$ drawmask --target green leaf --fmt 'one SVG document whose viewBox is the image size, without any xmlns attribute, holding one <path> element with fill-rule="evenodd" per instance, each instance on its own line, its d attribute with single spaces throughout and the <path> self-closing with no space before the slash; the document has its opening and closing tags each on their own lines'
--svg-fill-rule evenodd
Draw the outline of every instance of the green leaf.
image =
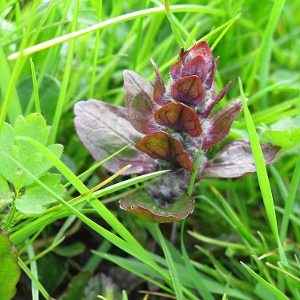
<svg viewBox="0 0 300 300">
<path fill-rule="evenodd" d="M 18 117 L 14 125 L 14 136 L 20 136 L 29 137 L 39 142 L 44 145 L 47 143 L 50 131 L 50 127 L 47 126 L 45 121 L 44 119 L 40 114 L 36 113 L 32 113 L 25 118 L 21 116 Z M 30 146 L 33 147 L 35 146 Z"/>
<path fill-rule="evenodd" d="M 281 147 L 284 149 L 288 149 L 293 147 L 299 144 L 300 142 L 300 116 L 296 116 L 298 117 L 290 118 L 292 117 L 285 118 L 271 125 L 271 129 L 269 130 L 264 131 L 264 135 L 265 135 L 264 139 L 271 142 L 273 144 Z"/>
<path fill-rule="evenodd" d="M 47 291 L 51 294 L 53 294 L 56 289 L 61 283 L 65 278 L 65 275 L 66 277 L 68 271 L 65 258 L 58 257 L 58 256 L 51 253 L 47 254 L 47 255 L 42 257 L 39 261 L 38 268 L 39 266 L 39 279 L 41 283 Z"/>
<path fill-rule="evenodd" d="M 17 164 L 7 158 L 7 154 L 18 162 L 26 169 L 36 177 L 38 178 L 44 174 L 53 164 L 48 158 L 28 141 L 24 140 L 20 140 L 16 137 L 27 137 L 37 141 L 44 145 L 46 145 L 48 141 L 50 131 L 50 127 L 46 127 L 46 122 L 40 114 L 34 113 L 25 118 L 21 116 L 18 117 L 13 128 L 8 124 L 4 124 L 3 130 L 0 136 L 0 158 L 1 164 L 0 173 L 6 180 L 12 184 L 17 194 L 18 194 L 21 189 L 28 186 L 34 182 L 34 179 L 30 176 Z M 63 149 L 61 145 L 55 144 L 48 146 L 48 148 L 51 152 L 58 157 L 60 157 Z"/>
<path fill-rule="evenodd" d="M 162 207 L 155 203 L 154 199 L 145 191 L 146 190 L 141 189 L 133 192 L 126 196 L 120 200 L 120 207 L 125 210 L 132 213 L 137 216 L 143 219 L 159 223 L 167 223 L 181 220 L 185 218 L 194 211 L 194 199 L 186 194 L 181 195 L 174 203 L 170 204 L 166 207 Z"/>
<path fill-rule="evenodd" d="M 83 272 L 73 278 L 68 287 L 65 293 L 58 299 L 61 300 L 71 300 L 82 299 L 84 295 L 85 289 L 88 284 L 88 283 L 92 276 L 92 274 L 88 272 Z"/>
<path fill-rule="evenodd" d="M 49 75 L 45 75 L 43 79 L 39 85 L 39 96 L 41 111 L 45 117 L 48 123 L 51 124 L 53 120 L 54 113 L 56 108 L 57 101 L 59 97 L 61 86 L 57 79 Z M 18 83 L 17 89 L 23 111 L 33 112 L 34 107 L 33 102 L 28 104 L 28 102 L 32 95 L 33 89 L 32 77 L 31 76 L 24 79 Z M 32 107 L 26 107 L 30 105 Z"/>
<path fill-rule="evenodd" d="M 33 184 L 25 188 L 23 194 L 18 198 L 15 201 L 16 208 L 20 211 L 25 214 L 39 214 L 44 212 L 50 204 L 55 203 L 56 199 L 51 195 L 42 187 L 38 183 L 33 183 Z M 55 174 L 46 174 L 40 178 L 41 183 L 42 182 L 58 195 L 61 196 L 64 194 L 64 188 L 60 183 L 61 175 Z"/>
<path fill-rule="evenodd" d="M 16 292 L 16 285 L 19 280 L 21 273 L 18 264 L 17 254 L 16 250 L 10 241 L 8 236 L 4 232 L 0 230 L 0 287 L 0 291 L 1 299 L 12 299 Z"/>
<path fill-rule="evenodd" d="M 83 252 L 85 248 L 85 244 L 84 244 L 80 242 L 76 242 L 69 245 L 63 247 L 61 246 L 56 247 L 54 250 L 55 253 L 62 256 L 69 257 L 75 256 Z"/>
<path fill-rule="evenodd" d="M 0 177 L 0 211 L 2 211 L 8 204 L 12 202 L 14 198 L 14 194 L 10 189 L 7 181 L 1 176 Z"/>
</svg>

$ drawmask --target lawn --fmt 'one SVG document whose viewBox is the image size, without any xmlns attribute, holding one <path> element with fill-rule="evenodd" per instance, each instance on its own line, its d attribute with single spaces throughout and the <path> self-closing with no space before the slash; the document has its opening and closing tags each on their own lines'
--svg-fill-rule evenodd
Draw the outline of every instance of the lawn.
<svg viewBox="0 0 300 300">
<path fill-rule="evenodd" d="M 300 299 L 300 76 L 300 18 L 298 1 L 270 0 L 201 1 L 151 0 L 95 0 L 11 1 L 0 0 L 0 299 L 73 299 L 193 299 L 246 299 Z"/>
</svg>

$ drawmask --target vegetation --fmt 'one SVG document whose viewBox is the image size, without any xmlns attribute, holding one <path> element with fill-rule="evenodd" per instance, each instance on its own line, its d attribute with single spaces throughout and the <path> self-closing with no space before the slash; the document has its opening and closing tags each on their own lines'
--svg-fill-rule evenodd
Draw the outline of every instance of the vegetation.
<svg viewBox="0 0 300 300">
<path fill-rule="evenodd" d="M 299 80 L 300 55 L 299 51 L 300 19 L 297 1 L 219 1 L 162 1 L 158 0 L 128 1 L 75 0 L 31 1 L 0 0 L 0 224 L 0 299 L 97 299 L 97 295 L 105 299 L 300 299 L 300 208 L 299 188 L 300 174 L 300 111 Z M 233 123 L 229 135 L 223 143 L 241 139 L 249 140 L 257 172 L 235 179 L 205 178 L 188 191 L 195 200 L 195 211 L 181 222 L 159 224 L 141 219 L 120 209 L 118 201 L 139 187 L 149 185 L 167 171 L 161 170 L 141 175 L 129 175 L 127 166 L 111 173 L 101 165 L 126 149 L 121 149 L 97 163 L 80 141 L 74 127 L 74 105 L 82 100 L 95 99 L 117 106 L 124 106 L 123 71 L 127 69 L 138 73 L 153 84 L 156 74 L 149 60 L 154 58 L 165 81 L 170 78 L 169 69 L 177 59 L 180 48 L 189 49 L 199 40 L 207 41 L 216 59 L 220 55 L 216 77 L 216 91 L 220 92 L 229 80 L 233 82 L 222 101 L 216 107 L 217 112 L 239 97 L 244 108 Z M 266 167 L 260 142 L 268 142 L 282 148 L 274 163 Z M 215 156 L 220 146 L 205 152 L 209 159 Z"/>
</svg>

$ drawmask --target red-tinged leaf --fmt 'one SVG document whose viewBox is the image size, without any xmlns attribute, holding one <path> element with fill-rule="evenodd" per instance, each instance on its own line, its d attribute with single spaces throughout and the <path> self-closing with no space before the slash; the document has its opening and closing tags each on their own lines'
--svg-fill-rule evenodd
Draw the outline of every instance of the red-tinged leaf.
<svg viewBox="0 0 300 300">
<path fill-rule="evenodd" d="M 206 60 L 204 61 L 211 61 L 212 57 L 212 52 L 207 42 L 205 41 L 201 41 L 196 44 L 188 51 L 189 55 L 189 56 L 194 57 L 200 55 Z"/>
<path fill-rule="evenodd" d="M 76 116 L 74 120 L 77 133 L 82 142 L 96 160 L 100 161 L 119 150 L 130 143 L 134 143 L 143 137 L 143 135 L 134 129 L 128 120 L 127 117 L 125 108 L 115 106 L 96 100 L 89 100 L 76 103 L 74 110 Z M 151 172 L 150 163 L 151 165 L 151 159 L 145 154 L 139 151 L 132 145 L 120 153 L 118 156 L 111 159 L 103 165 L 105 168 L 112 172 L 116 172 L 123 167 L 131 163 L 132 167 L 122 174 L 143 173 Z"/>
<path fill-rule="evenodd" d="M 187 104 L 190 105 L 196 106 L 204 99 L 205 93 L 201 80 L 198 76 L 193 75 L 193 76 L 184 77 L 177 80 L 172 86 L 171 90 L 171 94 L 172 98 L 176 100 Z"/>
<path fill-rule="evenodd" d="M 149 82 L 145 79 L 136 73 L 132 71 L 125 70 L 123 74 L 124 76 L 124 87 L 126 107 L 128 118 L 134 128 L 140 132 L 146 134 L 151 132 L 158 128 L 153 128 L 153 114 L 155 110 L 156 104 L 153 100 L 153 88 Z"/>
<path fill-rule="evenodd" d="M 163 105 L 167 103 L 164 99 L 164 95 L 166 90 L 165 88 L 164 81 L 160 72 L 156 64 L 153 59 L 150 59 L 151 63 L 155 69 L 156 77 L 154 84 L 154 87 L 153 98 L 156 103 L 160 105 Z"/>
<path fill-rule="evenodd" d="M 207 161 L 202 177 L 207 178 L 234 178 L 242 176 L 245 174 L 250 173 L 256 172 L 254 161 L 249 141 L 239 140 L 229 142 L 222 147 L 220 149 L 212 160 Z M 280 150 L 280 147 L 275 147 L 268 143 L 261 143 L 261 147 L 264 155 L 265 163 L 267 165 L 273 162 L 277 156 Z"/>
<path fill-rule="evenodd" d="M 207 118 L 208 117 L 215 106 L 225 95 L 228 89 L 232 83 L 231 80 L 219 93 L 212 103 L 209 105 L 205 112 L 204 112 L 198 115 L 203 118 Z"/>
<path fill-rule="evenodd" d="M 156 132 L 147 135 L 141 140 L 135 144 L 136 148 L 147 154 L 152 158 L 157 159 L 162 159 L 175 162 L 185 169 L 189 172 L 194 172 L 194 167 L 188 152 L 184 150 L 182 144 L 170 134 L 163 132 Z"/>
<path fill-rule="evenodd" d="M 192 137 L 196 137 L 200 136 L 202 132 L 202 128 L 200 124 L 199 118 L 196 113 L 193 109 L 181 103 L 176 103 L 172 102 L 162 107 L 157 111 L 155 112 L 154 117 L 157 123 L 161 125 L 169 127 L 189 133 Z"/>
<path fill-rule="evenodd" d="M 199 55 L 197 56 L 191 60 L 183 67 L 182 74 L 183 77 L 194 75 L 198 76 L 202 81 L 202 82 L 205 80 L 206 76 L 206 70 L 205 61 L 203 57 Z"/>
<path fill-rule="evenodd" d="M 189 57 L 193 58 L 197 56 L 201 56 L 205 62 L 206 72 L 206 78 L 207 79 L 203 80 L 203 85 L 206 90 L 211 89 L 214 79 L 216 68 L 216 63 L 213 57 L 212 52 L 207 42 L 205 41 L 200 41 L 200 42 L 194 45 L 189 51 Z"/>
<path fill-rule="evenodd" d="M 186 194 L 181 195 L 174 203 L 170 204 L 169 203 L 166 207 L 162 207 L 156 204 L 152 197 L 148 194 L 146 190 L 136 190 L 123 198 L 119 201 L 121 209 L 132 213 L 138 217 L 146 220 L 158 223 L 168 223 L 183 220 L 190 214 L 194 211 L 194 199 Z"/>
<path fill-rule="evenodd" d="M 230 130 L 232 124 L 238 115 L 242 108 L 242 104 L 240 99 L 237 99 L 229 104 L 215 115 L 210 121 L 210 125 L 209 126 L 203 142 L 203 150 L 209 149 L 223 141 L 227 136 Z"/>
<path fill-rule="evenodd" d="M 183 48 L 181 48 L 179 55 L 179 57 L 177 61 L 171 66 L 170 70 L 170 74 L 174 81 L 180 78 L 181 76 L 181 72 L 183 67 L 183 63 L 188 54 L 188 52 L 184 52 Z"/>
</svg>

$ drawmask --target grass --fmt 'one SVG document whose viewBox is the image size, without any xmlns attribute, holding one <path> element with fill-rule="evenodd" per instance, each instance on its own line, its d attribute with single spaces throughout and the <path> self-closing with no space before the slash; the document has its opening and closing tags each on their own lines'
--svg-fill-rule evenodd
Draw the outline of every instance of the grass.
<svg viewBox="0 0 300 300">
<path fill-rule="evenodd" d="M 299 4 L 296 0 L 254 1 L 208 1 L 165 1 L 166 11 L 163 1 L 98 1 L 94 0 L 56 1 L 0 1 L 0 108 L 0 131 L 5 121 L 13 124 L 18 115 L 40 110 L 52 128 L 50 142 L 64 144 L 64 155 L 62 161 L 36 142 L 28 140 L 47 156 L 64 178 L 66 193 L 64 199 L 57 195 L 48 187 L 40 183 L 61 205 L 47 210 L 44 214 L 16 220 L 6 231 L 19 254 L 19 265 L 23 271 L 22 283 L 17 286 L 16 299 L 54 297 L 65 300 L 72 295 L 72 281 L 86 270 L 90 270 L 89 280 L 81 281 L 79 291 L 72 299 L 84 299 L 84 293 L 95 291 L 108 299 L 144 299 L 141 290 L 148 290 L 149 299 L 257 299 L 299 299 L 300 262 L 299 197 L 300 163 L 299 146 L 282 150 L 274 165 L 265 168 L 259 144 L 264 138 L 263 131 L 282 119 L 299 115 L 300 17 L 296 12 Z M 215 57 L 220 56 L 215 88 L 219 90 L 230 80 L 234 81 L 225 99 L 221 101 L 218 108 L 241 96 L 244 108 L 234 125 L 228 139 L 249 138 L 258 172 L 233 180 L 206 179 L 189 191 L 196 200 L 195 212 L 179 225 L 157 225 L 136 218 L 120 210 L 117 201 L 132 188 L 161 173 L 130 177 L 111 177 L 100 164 L 95 167 L 95 162 L 80 142 L 75 132 L 73 122 L 73 106 L 77 101 L 93 98 L 117 105 L 124 105 L 122 73 L 124 69 L 133 70 L 153 82 L 154 72 L 149 60 L 153 57 L 166 80 L 171 65 L 176 59 L 180 45 L 186 49 L 204 37 L 213 49 Z M 99 278 L 94 276 L 102 272 L 114 282 L 121 292 L 113 297 Z M 79 253 L 62 256 L 57 250 L 73 245 L 79 241 L 85 248 Z M 52 270 L 61 265 L 67 266 L 67 272 L 56 273 Z M 51 85 L 46 95 L 42 87 L 46 80 Z M 151 292 L 148 283 L 153 284 L 158 289 Z M 100 286 L 97 291 L 93 283 L 97 278 Z M 123 275 L 123 282 L 118 282 L 117 274 Z M 124 279 L 131 276 L 136 284 Z M 92 188 L 100 184 L 97 191 Z"/>
</svg>

